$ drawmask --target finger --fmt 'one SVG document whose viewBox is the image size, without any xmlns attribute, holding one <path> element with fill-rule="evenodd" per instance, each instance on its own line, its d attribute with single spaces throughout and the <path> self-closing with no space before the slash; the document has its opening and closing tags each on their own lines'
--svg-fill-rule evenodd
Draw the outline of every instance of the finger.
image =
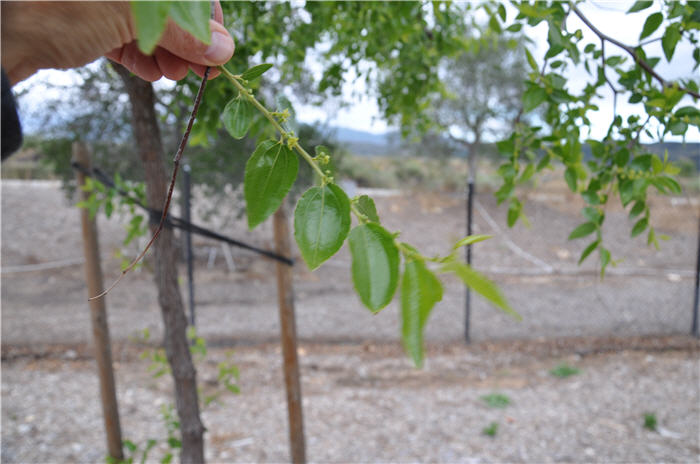
<svg viewBox="0 0 700 464">
<path fill-rule="evenodd" d="M 235 46 L 233 40 L 224 26 L 214 20 L 210 20 L 210 26 L 212 35 L 210 45 L 205 44 L 180 28 L 170 19 L 165 31 L 159 43 L 160 46 L 166 49 L 175 55 L 191 63 L 209 66 L 215 66 L 227 62 L 233 54 Z"/>
<path fill-rule="evenodd" d="M 194 64 L 190 64 L 190 68 L 194 73 L 200 77 L 203 77 L 206 69 L 206 66 Z M 220 75 L 220 71 L 213 67 L 210 67 L 209 75 L 208 76 L 208 80 L 212 79 Z"/>
<path fill-rule="evenodd" d="M 140 52 L 135 41 L 124 46 L 122 51 L 121 62 L 125 67 L 144 80 L 151 82 L 158 80 L 162 77 L 162 73 L 153 56 L 147 56 Z"/>
<path fill-rule="evenodd" d="M 136 75 L 145 80 L 151 82 L 155 81 L 161 78 L 163 74 L 154 58 L 155 57 L 143 55 L 139 50 L 136 42 L 134 41 L 118 49 L 113 50 L 105 55 L 109 58 L 121 64 Z"/>
<path fill-rule="evenodd" d="M 160 70 L 165 77 L 172 80 L 178 80 L 182 79 L 187 75 L 189 68 L 189 64 L 185 61 L 166 50 L 160 47 L 157 47 L 154 53 L 154 58 Z"/>
<path fill-rule="evenodd" d="M 214 2 L 215 6 L 214 19 L 217 23 L 223 24 L 223 14 L 222 7 L 219 0 L 218 2 L 218 0 Z"/>
</svg>

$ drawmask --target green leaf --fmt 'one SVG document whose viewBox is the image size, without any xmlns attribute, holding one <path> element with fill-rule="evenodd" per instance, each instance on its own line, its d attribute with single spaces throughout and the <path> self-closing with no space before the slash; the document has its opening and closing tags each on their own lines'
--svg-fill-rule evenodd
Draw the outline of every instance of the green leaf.
<svg viewBox="0 0 700 464">
<path fill-rule="evenodd" d="M 136 34 L 138 38 L 138 48 L 144 54 L 149 55 L 153 52 L 165 29 L 171 5 L 171 2 L 165 1 L 131 1 L 131 7 L 132 15 L 134 19 L 134 25 L 136 29 Z"/>
<path fill-rule="evenodd" d="M 500 34 L 502 31 L 501 27 L 497 16 L 493 15 L 492 15 L 489 20 L 489 26 L 493 32 L 494 31 L 496 34 Z"/>
<path fill-rule="evenodd" d="M 538 72 L 539 72 L 539 68 L 535 60 L 530 51 L 526 48 L 525 49 L 526 57 L 529 64 L 533 71 Z"/>
<path fill-rule="evenodd" d="M 517 221 L 521 214 L 522 205 L 517 199 L 513 199 L 510 201 L 509 208 L 507 214 L 507 221 L 508 227 L 513 227 Z"/>
<path fill-rule="evenodd" d="M 572 192 L 576 192 L 577 190 L 577 177 L 576 170 L 572 167 L 568 167 L 565 171 L 564 177 L 567 184 Z"/>
<path fill-rule="evenodd" d="M 365 215 L 371 222 L 380 223 L 375 204 L 372 198 L 366 195 L 363 195 L 358 198 L 356 202 L 356 206 L 359 212 Z"/>
<path fill-rule="evenodd" d="M 294 224 L 295 230 L 295 238 L 304 259 L 311 270 L 315 269 L 339 250 L 348 234 L 351 222 L 350 213 L 350 202 L 344 191 L 334 184 L 330 184 L 322 187 L 312 187 L 303 194 L 296 207 Z"/>
<path fill-rule="evenodd" d="M 700 117 L 700 109 L 697 108 L 692 106 L 684 106 L 675 111 L 675 115 L 678 119 L 685 116 L 694 117 Z"/>
<path fill-rule="evenodd" d="M 518 320 L 522 320 L 522 318 L 509 304 L 497 285 L 483 275 L 461 261 L 452 261 L 443 266 L 442 272 L 452 272 L 464 282 L 469 287 L 506 313 Z"/>
<path fill-rule="evenodd" d="M 401 286 L 402 341 L 405 350 L 411 357 L 417 367 L 421 367 L 423 360 L 423 331 L 430 313 L 435 304 L 442 299 L 443 293 L 442 285 L 436 277 L 425 265 L 423 261 L 417 260 L 409 260 L 405 265 Z"/>
<path fill-rule="evenodd" d="M 546 100 L 547 96 L 546 90 L 536 85 L 531 85 L 526 91 L 523 95 L 523 111 L 526 113 L 533 110 Z"/>
<path fill-rule="evenodd" d="M 582 253 L 578 262 L 578 265 L 581 265 L 582 262 L 597 248 L 600 243 L 600 240 L 596 240 L 587 246 Z"/>
<path fill-rule="evenodd" d="M 635 237 L 643 232 L 647 227 L 648 223 L 648 219 L 646 218 L 641 218 L 633 227 L 631 233 L 631 237 Z"/>
<path fill-rule="evenodd" d="M 503 4 L 499 4 L 497 10 L 500 17 L 502 21 L 506 22 L 506 10 L 504 5 Z"/>
<path fill-rule="evenodd" d="M 122 445 L 129 451 L 133 453 L 134 452 L 136 451 L 137 447 L 138 446 L 131 441 L 126 439 L 122 441 Z"/>
<path fill-rule="evenodd" d="M 653 3 L 653 1 L 651 0 L 640 0 L 635 2 L 631 8 L 626 12 L 628 13 L 632 13 L 640 11 L 650 7 Z"/>
<path fill-rule="evenodd" d="M 255 108 L 246 98 L 239 95 L 239 96 L 231 100 L 225 107 L 221 116 L 224 126 L 229 134 L 236 139 L 240 139 L 244 137 L 252 125 L 255 114 Z"/>
<path fill-rule="evenodd" d="M 597 229 L 597 225 L 593 222 L 587 222 L 581 224 L 574 229 L 569 236 L 567 240 L 571 240 L 579 238 L 584 237 L 592 233 Z"/>
<path fill-rule="evenodd" d="M 514 137 L 499 141 L 496 144 L 499 153 L 505 156 L 511 156 L 515 148 Z"/>
<path fill-rule="evenodd" d="M 170 437 L 167 441 L 168 441 L 168 447 L 178 449 L 182 447 L 181 440 L 175 437 Z"/>
<path fill-rule="evenodd" d="M 348 238 L 352 259 L 352 275 L 355 288 L 365 306 L 375 313 L 387 305 L 393 297 L 398 283 L 399 269 L 399 252 L 392 235 L 378 224 L 368 223 L 354 228 L 350 233 Z"/>
<path fill-rule="evenodd" d="M 666 59 L 670 62 L 672 58 L 677 44 L 681 38 L 680 25 L 679 23 L 675 23 L 668 26 L 662 38 L 662 46 Z"/>
<path fill-rule="evenodd" d="M 460 240 L 453 246 L 453 250 L 456 250 L 463 246 L 469 245 L 486 240 L 492 238 L 492 235 L 485 235 L 472 235 L 465 237 Z"/>
<path fill-rule="evenodd" d="M 260 143 L 246 164 L 244 182 L 244 191 L 249 229 L 252 229 L 264 221 L 279 208 L 297 177 L 298 167 L 298 158 L 286 144 L 269 140 Z"/>
<path fill-rule="evenodd" d="M 652 14 L 648 16 L 644 24 L 642 31 L 638 40 L 642 40 L 652 34 L 658 29 L 661 24 L 663 20 L 663 14 L 659 12 Z"/>
<path fill-rule="evenodd" d="M 601 212 L 597 208 L 591 207 L 584 207 L 582 211 L 583 216 L 590 221 L 597 224 L 600 224 L 602 216 Z"/>
<path fill-rule="evenodd" d="M 678 181 L 670 177 L 664 176 L 658 176 L 657 181 L 663 182 L 666 186 L 672 193 L 679 194 L 682 192 L 682 188 Z"/>
<path fill-rule="evenodd" d="M 609 250 L 606 249 L 601 247 L 599 252 L 601 264 L 601 279 L 604 277 L 606 268 L 610 262 L 611 256 Z"/>
<path fill-rule="evenodd" d="M 104 206 L 105 210 L 105 216 L 108 218 L 110 218 L 112 214 L 113 210 L 113 203 L 110 201 L 106 201 Z"/>
<path fill-rule="evenodd" d="M 628 163 L 629 161 L 630 156 L 629 151 L 627 148 L 622 148 L 615 154 L 615 158 L 614 160 L 616 165 L 620 167 L 622 167 Z"/>
<path fill-rule="evenodd" d="M 683 121 L 675 121 L 668 125 L 667 129 L 674 135 L 684 135 L 688 128 L 688 124 Z"/>
<path fill-rule="evenodd" d="M 209 21 L 210 19 L 210 1 L 173 1 L 170 11 L 170 15 L 175 22 L 183 29 L 191 34 L 200 41 L 206 44 L 210 44 L 211 40 L 211 34 Z"/>
<path fill-rule="evenodd" d="M 629 215 L 630 218 L 634 218 L 640 214 L 645 210 L 646 206 L 645 202 L 643 200 L 639 200 L 635 202 L 635 204 L 631 209 Z"/>
<path fill-rule="evenodd" d="M 272 67 L 274 65 L 266 63 L 262 63 L 264 64 L 257 65 L 249 69 L 242 74 L 241 78 L 245 80 L 251 80 L 256 78 L 260 76 Z"/>
</svg>

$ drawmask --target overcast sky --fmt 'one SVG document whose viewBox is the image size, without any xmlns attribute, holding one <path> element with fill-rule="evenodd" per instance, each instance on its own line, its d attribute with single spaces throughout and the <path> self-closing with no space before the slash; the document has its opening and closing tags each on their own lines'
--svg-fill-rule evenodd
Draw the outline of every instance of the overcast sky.
<svg viewBox="0 0 700 464">
<path fill-rule="evenodd" d="M 326 121 L 329 125 L 345 127 L 377 133 L 382 133 L 391 129 L 379 116 L 376 103 L 372 98 L 365 96 L 363 81 L 359 80 L 354 84 L 346 84 L 344 91 L 345 98 L 350 102 L 349 107 L 327 114 L 324 109 L 310 106 L 297 107 L 298 118 L 304 122 Z M 580 5 L 580 9 L 601 31 L 626 43 L 636 44 L 645 19 L 652 11 L 661 9 L 658 1 L 651 9 L 629 15 L 624 14 L 632 2 L 590 1 Z M 659 41 L 646 47 L 648 55 L 663 57 L 656 69 L 667 79 L 692 76 L 692 46 L 685 43 L 679 45 L 671 63 L 665 62 Z M 613 103 L 612 92 L 606 87 L 604 96 L 599 103 L 600 111 L 590 119 L 594 122 L 592 130 L 592 137 L 603 137 L 613 116 Z M 53 82 L 66 84 L 71 82 L 73 78 L 69 72 L 45 70 L 24 82 L 18 84 L 17 89 L 26 88 L 43 79 L 49 79 Z M 545 23 L 525 32 L 534 39 L 537 45 L 537 52 L 535 56 L 540 62 L 547 49 L 546 37 L 547 31 Z M 600 43 L 596 36 L 575 15 L 569 15 L 569 30 L 582 29 L 584 36 L 583 44 L 591 42 Z M 587 81 L 591 79 L 582 67 L 568 71 L 569 85 L 572 89 L 581 89 Z M 618 98 L 617 105 L 618 113 L 624 116 L 631 114 L 643 114 L 644 110 L 641 104 L 632 105 L 626 102 L 627 97 Z M 45 97 L 45 89 L 38 88 L 24 100 L 26 105 Z M 700 132 L 695 128 L 690 127 L 685 140 L 692 142 L 700 142 Z M 606 48 L 607 55 L 624 53 L 609 43 Z M 686 96 L 681 105 L 693 105 L 693 100 Z M 512 20 L 516 12 L 509 7 L 508 20 Z M 681 141 L 680 137 L 667 136 L 666 141 Z M 614 78 L 613 71 L 609 69 L 610 77 Z M 660 31 L 650 37 L 660 36 Z"/>
</svg>

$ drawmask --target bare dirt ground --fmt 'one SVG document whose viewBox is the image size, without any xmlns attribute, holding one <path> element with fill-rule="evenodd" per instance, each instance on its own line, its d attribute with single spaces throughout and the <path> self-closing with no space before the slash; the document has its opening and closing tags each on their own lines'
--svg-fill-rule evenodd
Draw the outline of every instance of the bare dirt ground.
<svg viewBox="0 0 700 464">
<path fill-rule="evenodd" d="M 658 253 L 646 247 L 643 239 L 628 241 L 629 223 L 620 207 L 609 208 L 605 238 L 615 258 L 625 258 L 602 282 L 597 278 L 594 259 L 578 268 L 575 263 L 586 242 L 566 242 L 566 236 L 581 220 L 575 199 L 553 181 L 529 195 L 526 211 L 533 225 L 508 229 L 503 225 L 505 213 L 487 192 L 478 196 L 475 231 L 496 236 L 475 248 L 475 266 L 499 283 L 524 322 L 514 322 L 476 297 L 472 309 L 472 346 L 463 347 L 463 289 L 457 282 L 445 281 L 445 296 L 428 323 L 429 362 L 423 371 L 415 371 L 399 350 L 397 307 L 393 304 L 375 317 L 361 307 L 351 288 L 347 249 L 313 274 L 297 265 L 295 283 L 298 332 L 302 341 L 302 367 L 308 455 L 315 462 L 439 461 L 444 462 L 697 462 L 700 458 L 700 369 L 697 342 L 684 336 L 690 327 L 698 216 L 698 197 L 655 198 L 653 224 L 671 238 Z M 54 184 L 2 181 L 2 461 L 7 462 L 97 462 L 103 459 L 104 449 L 96 376 L 89 355 L 90 327 L 81 265 L 82 254 L 78 213 Z M 211 462 L 277 462 L 287 460 L 285 408 L 276 338 L 278 330 L 274 265 L 247 252 L 233 250 L 236 272 L 227 272 L 220 250 L 212 268 L 206 267 L 215 243 L 197 240 L 196 299 L 198 332 L 212 345 L 211 360 L 200 367 L 200 378 L 211 388 L 215 383 L 214 365 L 232 345 L 241 374 L 241 396 L 225 396 L 204 413 Z M 108 296 L 109 322 L 115 344 L 118 390 L 125 435 L 135 442 L 164 437 L 157 410 L 170 401 L 169 378 L 152 379 L 136 353 L 143 349 L 133 338 L 147 327 L 157 341 L 161 324 L 149 265 L 140 273 L 131 275 Z M 402 237 L 428 254 L 445 252 L 465 231 L 462 197 L 429 193 L 404 193 L 376 198 L 381 217 L 389 228 L 403 230 Z M 98 221 L 107 282 L 118 275 L 119 263 L 112 255 L 124 235 L 119 218 Z M 250 233 L 241 221 L 223 215 L 209 220 L 220 232 L 270 248 L 270 225 Z M 489 409 L 479 397 L 494 392 L 505 393 L 513 403 L 504 409 Z M 581 373 L 563 380 L 547 372 L 562 360 L 581 369 Z M 660 426 L 655 433 L 642 428 L 643 413 L 655 413 Z M 500 425 L 494 439 L 481 433 L 492 421 Z M 33 271 L 47 263 L 65 266 Z M 162 456 L 161 444 L 152 457 Z"/>
</svg>

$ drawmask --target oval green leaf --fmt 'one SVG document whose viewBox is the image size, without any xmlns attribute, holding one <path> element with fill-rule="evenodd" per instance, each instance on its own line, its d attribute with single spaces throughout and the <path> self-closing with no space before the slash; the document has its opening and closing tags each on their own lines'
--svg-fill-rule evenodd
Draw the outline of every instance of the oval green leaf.
<svg viewBox="0 0 700 464">
<path fill-rule="evenodd" d="M 131 1 L 131 9 L 138 39 L 138 48 L 143 53 L 149 55 L 153 52 L 165 29 L 170 9 L 171 3 L 166 1 Z"/>
<path fill-rule="evenodd" d="M 579 238 L 584 237 L 592 233 L 596 230 L 597 226 L 594 222 L 588 222 L 581 224 L 574 229 L 569 236 L 568 239 L 571 240 Z"/>
<path fill-rule="evenodd" d="M 244 97 L 238 96 L 230 101 L 225 107 L 221 116 L 224 126 L 229 134 L 236 139 L 240 139 L 244 137 L 252 125 L 255 113 L 255 109 L 251 103 Z"/>
<path fill-rule="evenodd" d="M 359 212 L 364 215 L 372 222 L 379 223 L 380 221 L 377 212 L 375 204 L 372 198 L 366 195 L 363 195 L 358 198 L 356 202 L 356 206 Z"/>
<path fill-rule="evenodd" d="M 572 192 L 577 192 L 577 176 L 575 168 L 570 166 L 566 169 L 564 174 L 565 180 L 567 184 Z"/>
<path fill-rule="evenodd" d="M 399 269 L 399 252 L 392 235 L 378 224 L 368 223 L 354 228 L 349 235 L 349 242 L 352 259 L 352 274 L 354 286 L 362 301 L 371 311 L 376 313 L 388 304 L 393 297 L 398 283 Z"/>
<path fill-rule="evenodd" d="M 457 250 L 459 248 L 463 246 L 469 245 L 486 240 L 493 237 L 490 235 L 480 234 L 478 235 L 472 235 L 465 237 L 460 240 L 453 246 L 453 250 Z"/>
<path fill-rule="evenodd" d="M 652 6 L 653 2 L 652 0 L 637 0 L 633 5 L 627 12 L 627 13 L 631 13 L 636 12 L 643 10 Z"/>
<path fill-rule="evenodd" d="M 183 29 L 191 34 L 200 41 L 206 44 L 211 42 L 210 24 L 209 23 L 211 11 L 211 5 L 209 1 L 171 1 L 170 15 L 175 22 Z"/>
<path fill-rule="evenodd" d="M 344 191 L 335 185 L 331 184 L 323 187 L 313 187 L 306 191 L 297 204 L 294 221 L 295 233 L 295 239 L 300 249 L 302 256 L 311 270 L 316 268 L 339 250 L 348 234 L 351 222 L 350 213 L 350 202 Z"/>
<path fill-rule="evenodd" d="M 640 234 L 647 228 L 648 224 L 648 220 L 646 217 L 637 221 L 633 227 L 631 233 L 631 237 L 635 237 Z"/>
<path fill-rule="evenodd" d="M 245 80 L 251 80 L 256 78 L 260 76 L 272 67 L 272 64 L 265 63 L 263 64 L 257 65 L 249 69 L 242 74 L 241 78 Z"/>
<path fill-rule="evenodd" d="M 577 265 L 581 265 L 586 258 L 599 246 L 600 242 L 600 240 L 595 240 L 595 241 L 591 243 L 585 248 L 580 257 Z"/>
<path fill-rule="evenodd" d="M 402 342 L 405 350 L 412 359 L 417 367 L 421 367 L 423 360 L 423 333 L 426 322 L 434 305 L 442 299 L 443 291 L 441 283 L 421 260 L 411 260 L 406 263 L 401 285 Z"/>
<path fill-rule="evenodd" d="M 547 95 L 546 90 L 542 88 L 535 84 L 531 84 L 522 97 L 523 101 L 523 111 L 526 113 L 531 111 L 538 107 L 542 103 L 547 99 Z"/>
<path fill-rule="evenodd" d="M 298 158 L 286 144 L 269 140 L 260 143 L 246 164 L 244 183 L 244 190 L 249 229 L 252 229 L 264 221 L 279 208 L 297 177 L 298 169 Z"/>
<path fill-rule="evenodd" d="M 666 59 L 670 62 L 674 54 L 676 46 L 681 38 L 680 23 L 674 23 L 667 28 L 662 38 L 662 46 Z"/>
<path fill-rule="evenodd" d="M 658 29 L 661 24 L 663 20 L 663 14 L 659 12 L 652 14 L 648 16 L 644 24 L 639 40 L 642 40 L 652 34 Z"/>
</svg>

